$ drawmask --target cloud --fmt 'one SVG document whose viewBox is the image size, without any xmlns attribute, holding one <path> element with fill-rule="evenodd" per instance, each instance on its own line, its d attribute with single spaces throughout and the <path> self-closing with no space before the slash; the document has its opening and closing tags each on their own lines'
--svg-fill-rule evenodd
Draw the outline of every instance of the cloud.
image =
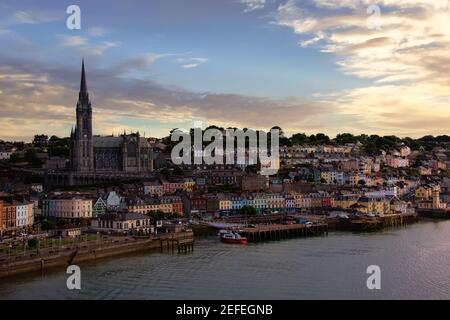
<svg viewBox="0 0 450 320">
<path fill-rule="evenodd" d="M 116 70 L 120 70 L 122 73 L 127 71 L 136 69 L 140 70 L 148 68 L 154 64 L 157 61 L 161 59 L 177 55 L 173 53 L 158 53 L 150 52 L 140 56 L 127 59 L 122 61 L 116 66 Z"/>
<path fill-rule="evenodd" d="M 337 67 L 345 74 L 371 81 L 371 85 L 333 93 L 320 95 L 323 103 L 335 106 L 336 113 L 356 120 L 352 133 L 361 128 L 387 134 L 393 133 L 417 136 L 421 134 L 448 133 L 448 126 L 444 123 L 450 119 L 450 56 L 450 27 L 448 23 L 450 13 L 447 0 L 378 0 L 311 0 L 312 6 L 307 7 L 293 0 L 289 0 L 278 7 L 273 24 L 289 28 L 299 36 L 299 46 L 310 47 L 335 55 Z M 367 7 L 374 4 L 379 5 L 381 28 L 370 28 L 371 14 L 367 14 Z"/>
<path fill-rule="evenodd" d="M 87 38 L 80 36 L 75 36 L 62 35 L 58 37 L 61 39 L 60 40 L 60 44 L 61 46 L 74 47 L 83 46 L 87 44 L 88 42 Z"/>
<path fill-rule="evenodd" d="M 239 0 L 239 2 L 245 6 L 244 12 L 249 12 L 264 8 L 266 3 L 266 0 Z"/>
<path fill-rule="evenodd" d="M 59 40 L 59 45 L 63 47 L 75 48 L 81 55 L 88 56 L 101 56 L 109 49 L 116 47 L 120 45 L 120 43 L 115 41 L 107 41 L 91 42 L 87 37 L 81 36 L 58 35 L 57 37 Z"/>
<path fill-rule="evenodd" d="M 196 68 L 205 63 L 209 61 L 208 60 L 207 58 L 180 58 L 176 60 L 181 63 L 181 67 L 185 69 L 189 69 Z"/>
<path fill-rule="evenodd" d="M 179 124 L 192 125 L 194 120 L 201 120 L 206 123 L 215 123 L 226 127 L 231 126 L 267 129 L 275 125 L 280 125 L 287 131 L 304 130 L 312 127 L 319 128 L 324 125 L 320 116 L 328 114 L 330 110 L 322 104 L 299 98 L 273 99 L 268 97 L 261 97 L 203 92 L 192 92 L 184 89 L 164 85 L 152 80 L 124 77 L 125 69 L 113 67 L 106 69 L 98 69 L 91 67 L 87 59 L 87 80 L 94 111 L 95 133 L 110 134 L 114 128 L 134 126 L 129 123 L 136 123 L 134 129 L 156 135 L 154 125 L 170 128 Z M 2 56 L 0 60 L 0 87 L 8 99 L 0 99 L 0 126 L 8 130 L 2 130 L 2 134 L 6 133 L 11 136 L 22 136 L 25 131 L 31 136 L 38 132 L 61 135 L 67 135 L 75 121 L 74 114 L 80 75 L 79 69 L 58 67 L 21 59 Z M 158 132 L 159 135 L 167 134 L 167 130 Z"/>
<path fill-rule="evenodd" d="M 96 26 L 97 27 L 93 27 L 88 30 L 89 35 L 93 37 L 100 37 L 105 35 L 106 34 L 106 30 L 105 28 Z"/>
<path fill-rule="evenodd" d="M 62 12 L 56 11 L 50 11 L 35 10 L 31 11 L 19 11 L 15 12 L 10 20 L 10 23 L 15 24 L 38 24 L 47 23 L 55 21 L 62 20 L 64 16 Z"/>
</svg>

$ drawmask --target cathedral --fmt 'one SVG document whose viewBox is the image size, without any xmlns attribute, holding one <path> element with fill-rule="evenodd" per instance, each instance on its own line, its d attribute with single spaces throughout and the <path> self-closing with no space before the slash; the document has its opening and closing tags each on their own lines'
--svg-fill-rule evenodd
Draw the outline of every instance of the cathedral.
<svg viewBox="0 0 450 320">
<path fill-rule="evenodd" d="M 119 136 L 101 136 L 93 135 L 92 118 L 92 108 L 87 89 L 85 69 L 83 60 L 82 65 L 80 89 L 76 111 L 76 126 L 71 133 L 71 141 L 70 156 L 71 170 L 76 172 L 109 173 L 145 173 L 153 170 L 152 147 L 146 138 L 140 136 L 139 132 L 128 134 L 125 133 Z"/>
</svg>

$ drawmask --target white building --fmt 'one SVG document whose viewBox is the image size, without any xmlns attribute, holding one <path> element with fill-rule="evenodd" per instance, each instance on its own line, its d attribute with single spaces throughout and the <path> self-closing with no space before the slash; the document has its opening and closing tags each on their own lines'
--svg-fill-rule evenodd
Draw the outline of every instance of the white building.
<svg viewBox="0 0 450 320">
<path fill-rule="evenodd" d="M 33 225 L 33 204 L 31 203 L 25 203 L 15 202 L 16 208 L 16 227 L 25 227 Z"/>
<path fill-rule="evenodd" d="M 9 160 L 13 152 L 11 151 L 2 150 L 1 152 L 0 150 L 0 160 Z"/>
</svg>

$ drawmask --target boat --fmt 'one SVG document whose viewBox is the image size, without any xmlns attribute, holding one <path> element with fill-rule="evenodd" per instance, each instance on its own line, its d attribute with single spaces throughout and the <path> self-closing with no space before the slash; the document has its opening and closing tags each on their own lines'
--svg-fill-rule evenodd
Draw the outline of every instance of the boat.
<svg viewBox="0 0 450 320">
<path fill-rule="evenodd" d="M 221 234 L 220 238 L 222 242 L 232 244 L 247 244 L 248 242 L 248 241 L 246 237 L 242 237 L 239 233 L 235 232 L 229 232 Z"/>
<path fill-rule="evenodd" d="M 231 231 L 223 229 L 219 231 L 217 235 L 220 237 L 225 234 L 229 233 Z"/>
</svg>

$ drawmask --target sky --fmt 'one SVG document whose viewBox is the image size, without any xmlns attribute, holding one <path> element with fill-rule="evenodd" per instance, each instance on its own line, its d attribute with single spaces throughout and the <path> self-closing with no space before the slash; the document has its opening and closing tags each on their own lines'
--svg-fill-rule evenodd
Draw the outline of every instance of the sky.
<svg viewBox="0 0 450 320">
<path fill-rule="evenodd" d="M 34 134 L 68 136 L 75 121 L 75 109 L 79 89 L 81 58 L 85 59 L 88 88 L 92 102 L 95 134 L 118 134 L 123 132 L 138 131 L 146 136 L 163 137 L 173 128 L 189 129 L 198 121 L 204 124 L 268 130 L 277 124 L 288 134 L 303 132 L 310 134 L 322 132 L 332 136 L 342 132 L 419 137 L 426 135 L 450 134 L 450 0 L 135 0 L 131 1 L 1 0 L 0 5 L 0 139 L 29 141 Z M 81 29 L 68 29 L 66 22 L 70 15 L 65 10 L 71 5 L 79 6 L 81 13 Z"/>
</svg>

